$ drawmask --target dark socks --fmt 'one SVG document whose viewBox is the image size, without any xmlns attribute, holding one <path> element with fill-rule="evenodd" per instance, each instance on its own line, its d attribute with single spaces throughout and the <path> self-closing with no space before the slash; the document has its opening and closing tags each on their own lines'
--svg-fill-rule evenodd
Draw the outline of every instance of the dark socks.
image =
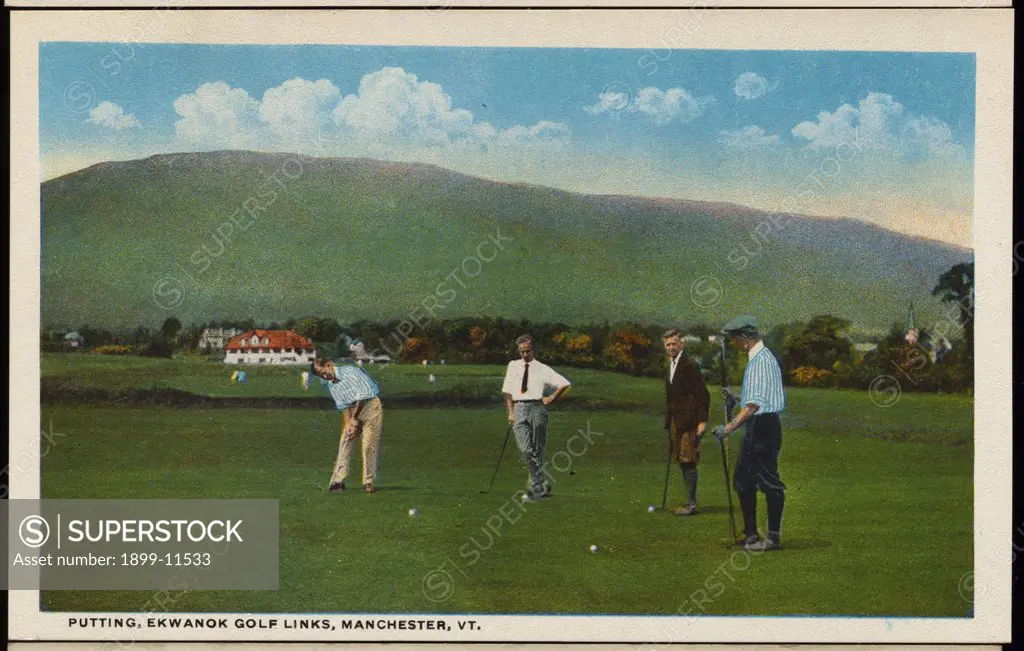
<svg viewBox="0 0 1024 651">
<path fill-rule="evenodd" d="M 768 520 L 767 529 L 768 527 L 767 536 L 777 542 L 779 542 L 781 527 L 781 522 L 784 504 L 784 491 L 769 491 L 766 495 L 767 514 Z"/>
<path fill-rule="evenodd" d="M 688 504 L 695 507 L 697 503 L 697 488 L 699 475 L 696 464 L 680 464 L 681 469 L 684 481 L 688 489 Z"/>
<path fill-rule="evenodd" d="M 757 535 L 756 500 L 757 494 L 755 490 L 748 490 L 737 494 L 739 500 L 744 522 L 744 532 L 746 536 Z"/>
</svg>

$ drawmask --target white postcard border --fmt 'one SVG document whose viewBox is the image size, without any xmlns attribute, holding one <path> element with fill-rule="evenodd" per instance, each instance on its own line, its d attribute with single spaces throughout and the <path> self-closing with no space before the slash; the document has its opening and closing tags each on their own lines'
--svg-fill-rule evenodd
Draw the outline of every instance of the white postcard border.
<svg viewBox="0 0 1024 651">
<path fill-rule="evenodd" d="M 976 643 L 1008 641 L 1010 632 L 1012 451 L 1011 444 L 1011 284 L 1015 249 L 1012 239 L 1012 10 L 708 10 L 460 12 L 456 10 L 412 12 L 365 11 L 177 11 L 166 9 L 153 12 L 15 12 L 12 16 L 11 171 L 10 498 L 38 498 L 39 474 L 39 248 L 38 43 L 49 40 L 142 41 L 225 43 L 301 43 L 506 46 L 664 48 L 664 35 L 670 26 L 688 26 L 679 48 L 956 51 L 976 53 L 977 83 L 974 245 L 978 307 L 975 407 L 975 585 L 985 585 L 984 597 L 976 601 L 973 619 L 909 618 L 787 617 L 421 616 L 427 619 L 477 619 L 483 630 L 444 636 L 412 632 L 347 632 L 350 640 L 411 641 L 584 641 L 666 642 L 665 623 L 675 626 L 674 642 L 769 642 Z M 70 630 L 67 614 L 39 612 L 38 592 L 9 592 L 10 636 L 22 640 L 103 640 L 126 635 L 101 629 Z M 136 630 L 137 639 L 335 641 L 338 633 L 303 631 L 301 638 L 280 628 L 275 631 L 250 630 L 221 639 L 204 630 L 180 630 L 170 634 Z M 261 619 L 286 619 L 292 615 L 254 615 Z"/>
</svg>

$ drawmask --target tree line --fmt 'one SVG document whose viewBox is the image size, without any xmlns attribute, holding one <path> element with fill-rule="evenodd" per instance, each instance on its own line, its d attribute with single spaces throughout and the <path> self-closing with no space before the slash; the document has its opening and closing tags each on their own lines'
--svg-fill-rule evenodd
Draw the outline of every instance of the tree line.
<svg viewBox="0 0 1024 651">
<path fill-rule="evenodd" d="M 577 325 L 486 317 L 469 317 L 430 321 L 410 328 L 408 322 L 396 321 L 382 323 L 365 320 L 344 324 L 334 317 L 305 316 L 280 322 L 258 323 L 252 318 L 184 325 L 175 317 L 167 318 L 158 330 L 142 326 L 120 333 L 84 325 L 78 329 L 90 351 L 171 357 L 174 353 L 199 354 L 199 341 L 205 328 L 234 328 L 244 331 L 256 328 L 292 330 L 315 341 L 319 354 L 340 358 L 349 357 L 352 343 L 361 342 L 368 353 L 389 355 L 395 361 L 415 363 L 428 362 L 502 364 L 515 357 L 515 337 L 528 332 L 536 339 L 538 357 L 551 365 L 609 370 L 641 376 L 661 376 L 668 367 L 661 340 L 666 325 L 631 323 Z M 973 391 L 973 264 L 957 265 L 941 276 L 933 292 L 949 307 L 948 318 L 928 328 L 913 328 L 914 336 L 908 336 L 912 324 L 898 321 L 871 349 L 859 350 L 850 337 L 850 321 L 825 313 L 809 320 L 778 325 L 763 334 L 766 345 L 778 356 L 787 384 L 795 386 L 867 388 L 879 377 L 895 376 L 906 390 L 957 392 Z M 687 354 L 696 361 L 709 381 L 718 382 L 721 376 L 720 346 L 717 327 L 700 323 L 685 329 Z M 726 347 L 729 383 L 739 384 L 745 362 L 733 348 Z M 61 332 L 43 329 L 43 350 L 61 349 Z"/>
</svg>

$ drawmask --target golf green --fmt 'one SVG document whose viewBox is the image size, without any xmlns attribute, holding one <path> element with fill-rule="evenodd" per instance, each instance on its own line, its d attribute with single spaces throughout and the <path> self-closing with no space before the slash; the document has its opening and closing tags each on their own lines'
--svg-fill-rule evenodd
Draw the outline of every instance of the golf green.
<svg viewBox="0 0 1024 651">
<path fill-rule="evenodd" d="M 513 498 L 525 485 L 526 473 L 511 442 L 490 493 L 485 494 L 508 425 L 497 397 L 503 366 L 396 366 L 369 369 L 381 382 L 385 416 L 377 495 L 323 493 L 337 450 L 341 419 L 328 400 L 288 408 L 220 407 L 44 402 L 42 424 L 58 434 L 42 456 L 42 495 L 47 498 L 272 498 L 280 501 L 280 590 L 267 592 L 195 591 L 174 595 L 172 610 L 188 612 L 422 612 L 631 614 L 965 616 L 970 605 L 959 592 L 960 579 L 973 568 L 972 399 L 966 396 L 905 394 L 888 409 L 874 405 L 866 391 L 789 389 L 780 472 L 788 487 L 781 551 L 756 555 L 728 547 L 728 503 L 718 443 L 706 440 L 700 467 L 699 515 L 677 518 L 659 509 L 665 472 L 662 381 L 588 370 L 561 369 L 575 384 L 567 400 L 551 408 L 548 453 L 553 465 L 554 497 L 522 506 Z M 249 367 L 249 384 L 231 385 L 227 367 L 194 360 L 145 360 L 84 355 L 46 355 L 42 374 L 55 394 L 86 386 L 118 390 L 170 388 L 213 397 L 300 397 L 299 369 Z M 46 609 L 58 611 L 140 611 L 152 608 L 150 592 L 52 591 L 42 594 Z M 684 488 L 677 468 L 670 475 L 669 507 L 677 504 Z M 722 405 L 713 386 L 712 424 L 721 421 Z M 758 510 L 763 531 L 764 502 Z"/>
</svg>

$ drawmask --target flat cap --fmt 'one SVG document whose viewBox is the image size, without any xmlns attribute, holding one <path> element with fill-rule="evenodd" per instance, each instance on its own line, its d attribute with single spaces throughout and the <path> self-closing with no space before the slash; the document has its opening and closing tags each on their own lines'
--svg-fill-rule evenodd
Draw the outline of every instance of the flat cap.
<svg viewBox="0 0 1024 651">
<path fill-rule="evenodd" d="M 721 330 L 721 334 L 728 334 L 750 332 L 754 332 L 758 331 L 758 326 L 755 317 L 748 315 L 744 315 L 735 318 L 726 323 Z"/>
</svg>

